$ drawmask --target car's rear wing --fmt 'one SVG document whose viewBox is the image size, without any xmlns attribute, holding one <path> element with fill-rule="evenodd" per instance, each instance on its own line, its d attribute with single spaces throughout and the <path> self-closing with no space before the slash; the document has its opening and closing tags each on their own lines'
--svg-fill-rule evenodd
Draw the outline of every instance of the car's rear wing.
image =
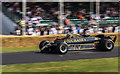
<svg viewBox="0 0 120 74">
<path fill-rule="evenodd" d="M 116 35 L 110 35 L 100 34 L 94 37 L 104 38 L 108 38 L 112 40 L 114 41 L 112 42 L 115 42 L 117 37 Z"/>
<path fill-rule="evenodd" d="M 115 42 L 117 37 L 116 35 L 112 35 L 108 36 L 108 37 L 114 41 L 112 42 Z"/>
</svg>

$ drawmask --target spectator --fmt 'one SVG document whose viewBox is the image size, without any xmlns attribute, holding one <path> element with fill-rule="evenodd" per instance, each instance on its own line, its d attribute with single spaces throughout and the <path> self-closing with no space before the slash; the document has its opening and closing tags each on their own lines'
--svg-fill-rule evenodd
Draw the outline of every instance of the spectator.
<svg viewBox="0 0 120 74">
<path fill-rule="evenodd" d="M 86 31 L 89 30 L 87 25 L 86 27 L 85 25 L 83 32 L 85 35 L 86 33 Z"/>
<path fill-rule="evenodd" d="M 51 27 L 48 27 L 46 28 L 47 34 L 48 35 L 52 34 L 50 28 Z"/>
<path fill-rule="evenodd" d="M 64 30 L 64 34 L 67 34 L 68 33 L 70 28 L 69 25 L 65 25 Z"/>
<path fill-rule="evenodd" d="M 93 19 L 91 19 L 88 23 L 88 25 L 91 25 L 96 24 L 96 21 Z"/>
<path fill-rule="evenodd" d="M 115 25 L 113 25 L 113 30 L 111 31 L 117 33 L 118 31 L 119 26 Z"/>
<path fill-rule="evenodd" d="M 51 29 L 52 34 L 57 34 L 57 31 L 55 25 L 53 25 Z"/>
<path fill-rule="evenodd" d="M 14 8 L 13 7 L 9 7 L 7 10 L 9 11 L 7 12 L 13 12 L 14 10 Z"/>
<path fill-rule="evenodd" d="M 112 33 L 113 28 L 110 23 L 109 25 L 108 23 L 107 31 L 108 29 L 108 33 Z"/>
<path fill-rule="evenodd" d="M 80 34 L 81 25 L 82 24 L 78 24 L 76 28 L 78 34 L 79 32 Z"/>
<path fill-rule="evenodd" d="M 80 14 L 76 16 L 79 18 L 82 18 L 84 16 Z"/>
<path fill-rule="evenodd" d="M 15 32 L 16 30 L 16 35 L 22 35 L 22 33 L 21 29 L 17 28 L 16 28 Z"/>
<path fill-rule="evenodd" d="M 71 25 L 69 28 L 69 32 L 72 33 L 73 33 L 73 30 Z"/>
<path fill-rule="evenodd" d="M 71 25 L 72 31 L 73 34 L 77 34 L 77 31 L 75 25 L 73 25 L 75 24 Z"/>
<path fill-rule="evenodd" d="M 16 26 L 15 25 L 15 29 L 14 32 L 10 32 L 11 35 L 18 35 L 18 36 L 22 35 L 22 31 L 20 27 Z"/>
<path fill-rule="evenodd" d="M 31 27 L 33 26 L 29 26 L 27 30 L 28 35 L 32 35 L 34 31 L 35 30 Z"/>
<path fill-rule="evenodd" d="M 36 27 L 32 35 L 35 36 L 39 36 L 40 34 L 40 30 Z"/>
<path fill-rule="evenodd" d="M 20 8 L 16 8 L 16 11 L 14 12 L 20 13 L 21 12 Z"/>
<path fill-rule="evenodd" d="M 58 34 L 62 34 L 63 32 L 63 27 L 59 24 L 58 23 L 57 30 Z"/>
<path fill-rule="evenodd" d="M 112 32 L 115 32 L 116 25 L 113 25 Z"/>
<path fill-rule="evenodd" d="M 45 29 L 42 25 L 40 29 L 41 35 L 45 35 L 44 34 Z"/>
<path fill-rule="evenodd" d="M 101 33 L 106 33 L 106 27 L 103 26 L 101 31 L 103 32 Z"/>
<path fill-rule="evenodd" d="M 94 33 L 98 33 L 99 29 L 98 31 L 98 26 L 93 26 L 93 31 Z"/>
<path fill-rule="evenodd" d="M 65 21 L 65 25 L 70 25 L 71 24 L 69 19 L 66 18 Z"/>
</svg>

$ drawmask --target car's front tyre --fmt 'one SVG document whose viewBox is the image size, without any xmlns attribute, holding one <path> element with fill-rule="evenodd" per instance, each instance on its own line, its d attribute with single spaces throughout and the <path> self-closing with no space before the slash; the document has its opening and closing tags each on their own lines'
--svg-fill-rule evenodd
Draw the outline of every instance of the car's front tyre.
<svg viewBox="0 0 120 74">
<path fill-rule="evenodd" d="M 50 50 L 47 48 L 43 49 L 45 50 L 41 50 L 45 45 L 49 44 L 49 41 L 43 41 L 41 42 L 40 42 L 39 46 L 40 52 L 45 53 L 43 52 L 48 52 Z"/>
</svg>

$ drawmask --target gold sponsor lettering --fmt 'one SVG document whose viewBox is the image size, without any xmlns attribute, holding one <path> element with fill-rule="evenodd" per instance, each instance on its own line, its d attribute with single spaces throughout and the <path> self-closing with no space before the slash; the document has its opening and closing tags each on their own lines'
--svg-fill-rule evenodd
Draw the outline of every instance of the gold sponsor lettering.
<svg viewBox="0 0 120 74">
<path fill-rule="evenodd" d="M 94 43 L 99 43 L 99 41 L 95 41 Z"/>
<path fill-rule="evenodd" d="M 75 42 L 86 41 L 86 39 L 82 38 L 80 39 L 67 39 L 63 41 L 66 42 L 70 42 L 68 43 Z"/>
</svg>

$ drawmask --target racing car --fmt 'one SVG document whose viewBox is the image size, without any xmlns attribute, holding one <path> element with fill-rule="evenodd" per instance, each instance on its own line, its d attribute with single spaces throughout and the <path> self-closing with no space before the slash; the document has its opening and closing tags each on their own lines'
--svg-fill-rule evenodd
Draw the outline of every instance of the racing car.
<svg viewBox="0 0 120 74">
<path fill-rule="evenodd" d="M 41 54 L 42 53 L 49 52 L 63 54 L 67 53 L 69 50 L 79 50 L 90 49 L 94 49 L 104 51 L 109 51 L 113 50 L 114 46 L 114 42 L 116 41 L 116 36 L 114 35 L 104 36 L 106 35 L 101 34 L 94 36 L 94 37 L 90 35 L 82 34 L 83 35 L 75 34 L 67 34 L 66 37 L 65 37 L 61 39 L 58 37 L 54 40 L 50 42 L 49 41 L 45 41 L 45 40 L 41 42 L 40 42 L 39 46 Z"/>
</svg>

